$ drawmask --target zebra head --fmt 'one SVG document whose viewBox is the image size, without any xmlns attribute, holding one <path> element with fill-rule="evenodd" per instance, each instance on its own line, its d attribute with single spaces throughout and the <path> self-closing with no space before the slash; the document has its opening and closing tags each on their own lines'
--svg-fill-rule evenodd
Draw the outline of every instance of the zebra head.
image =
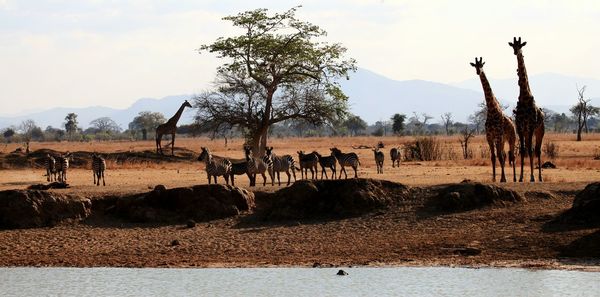
<svg viewBox="0 0 600 297">
<path fill-rule="evenodd" d="M 267 147 L 265 148 L 266 156 L 270 156 L 268 157 L 272 156 L 272 153 L 273 147 Z"/>
<path fill-rule="evenodd" d="M 211 157 L 209 149 L 205 147 L 201 147 L 201 149 L 202 151 L 197 160 L 200 161 L 202 161 L 207 160 L 205 161 L 210 161 Z"/>
<path fill-rule="evenodd" d="M 249 160 L 251 155 L 252 155 L 252 150 L 251 146 L 247 145 L 246 144 L 243 148 L 245 153 L 246 160 Z"/>
<path fill-rule="evenodd" d="M 304 152 L 300 150 L 301 151 L 297 151 L 297 152 L 299 156 L 299 158 L 301 158 L 306 155 L 305 154 Z"/>
<path fill-rule="evenodd" d="M 68 152 L 67 152 L 61 156 L 64 159 L 70 161 L 72 161 L 73 157 L 72 153 Z"/>
<path fill-rule="evenodd" d="M 340 150 L 336 147 L 332 148 L 330 148 L 331 152 L 331 156 L 333 156 L 338 155 L 342 153 L 341 150 Z"/>
<path fill-rule="evenodd" d="M 321 156 L 317 151 L 313 151 L 313 155 L 314 153 L 320 160 L 322 158 L 322 154 Z"/>
</svg>

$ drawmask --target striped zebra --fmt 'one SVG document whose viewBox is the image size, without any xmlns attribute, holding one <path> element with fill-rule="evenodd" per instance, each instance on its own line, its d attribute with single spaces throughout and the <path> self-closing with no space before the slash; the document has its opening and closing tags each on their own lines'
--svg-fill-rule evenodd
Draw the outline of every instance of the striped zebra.
<svg viewBox="0 0 600 297">
<path fill-rule="evenodd" d="M 400 157 L 401 159 L 400 149 L 395 147 L 390 150 L 390 155 L 392 162 L 392 167 L 395 167 L 396 163 L 399 168 L 400 166 Z"/>
<path fill-rule="evenodd" d="M 231 171 L 232 163 L 226 158 L 216 157 L 211 154 L 209 148 L 201 147 L 202 151 L 199 157 L 198 156 L 198 161 L 204 161 L 206 166 L 205 167 L 206 173 L 207 171 L 208 184 L 211 184 L 211 177 L 214 177 L 215 184 L 217 184 L 217 176 L 223 176 L 227 184 L 229 184 L 229 178 Z"/>
<path fill-rule="evenodd" d="M 379 147 L 374 148 L 376 149 L 372 149 L 374 153 L 374 156 L 377 170 L 377 174 L 383 174 L 383 173 L 384 153 L 379 150 Z"/>
<path fill-rule="evenodd" d="M 100 179 L 102 179 L 103 186 L 105 186 L 105 180 L 104 173 L 106 169 L 106 163 L 105 159 L 101 156 L 93 152 L 92 157 L 92 167 L 94 182 L 95 185 L 99 186 L 100 184 Z"/>
<path fill-rule="evenodd" d="M 53 181 L 57 181 L 56 160 L 54 157 L 49 154 L 47 154 L 44 160 L 44 166 L 46 170 L 47 181 L 49 182 Z"/>
<path fill-rule="evenodd" d="M 297 152 L 299 156 L 299 162 L 302 179 L 306 178 L 307 180 L 308 178 L 308 171 L 310 168 L 311 174 L 311 178 L 315 180 L 315 176 L 318 176 L 318 172 L 317 167 L 319 159 L 319 157 L 313 152 L 306 154 L 302 151 L 297 151 Z"/>
<path fill-rule="evenodd" d="M 264 159 L 269 167 L 268 168 L 272 181 L 272 185 L 274 186 L 274 182 L 275 174 L 277 178 L 279 186 L 281 185 L 280 176 L 280 172 L 284 172 L 288 175 L 288 180 L 287 184 L 289 187 L 291 178 L 290 169 L 296 182 L 295 167 L 295 162 L 292 156 L 288 155 L 278 156 L 272 153 L 273 147 L 266 147 L 266 154 Z"/>
<path fill-rule="evenodd" d="M 356 154 L 352 152 L 348 153 L 343 153 L 337 148 L 335 147 L 330 149 L 331 151 L 331 155 L 334 156 L 340 165 L 341 169 L 340 169 L 339 178 L 338 176 L 339 180 L 343 171 L 347 180 L 347 174 L 344 166 L 351 166 L 354 170 L 355 178 L 358 178 L 357 169 L 360 164 L 359 158 Z"/>
<path fill-rule="evenodd" d="M 67 153 L 61 155 L 57 157 L 56 158 L 56 169 L 58 176 L 58 181 L 62 183 L 66 183 L 67 179 L 67 173 L 69 166 L 70 161 L 72 157 L 71 153 L 67 152 Z"/>
<path fill-rule="evenodd" d="M 242 175 L 246 174 L 250 180 L 250 176 L 248 173 L 248 164 L 246 160 L 242 161 L 238 161 L 234 162 L 232 161 L 231 169 L 229 177 L 230 177 L 232 185 L 235 186 L 235 180 L 234 176 L 237 175 Z"/>
<path fill-rule="evenodd" d="M 263 186 L 265 186 L 267 179 L 265 174 L 268 170 L 269 162 L 264 160 L 264 158 L 258 158 L 252 157 L 252 148 L 249 146 L 244 146 L 244 150 L 247 164 L 247 172 L 250 179 L 250 186 L 256 186 L 256 178 L 257 174 L 261 174 L 263 178 Z M 269 171 L 272 181 L 273 179 L 272 171 Z"/>
<path fill-rule="evenodd" d="M 323 179 L 323 175 L 325 175 L 325 178 L 328 179 L 326 171 L 326 168 L 330 168 L 332 172 L 332 179 L 336 179 L 336 160 L 334 156 L 323 156 L 318 153 L 319 152 L 313 151 L 313 153 L 317 155 L 319 163 L 321 167 L 321 179 Z"/>
</svg>

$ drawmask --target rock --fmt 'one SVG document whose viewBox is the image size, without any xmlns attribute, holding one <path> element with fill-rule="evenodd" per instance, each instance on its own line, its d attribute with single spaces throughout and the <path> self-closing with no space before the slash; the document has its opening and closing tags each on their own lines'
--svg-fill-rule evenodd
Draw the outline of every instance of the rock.
<svg viewBox="0 0 600 297">
<path fill-rule="evenodd" d="M 92 204 L 90 200 L 83 197 L 36 190 L 9 190 L 0 192 L 0 228 L 28 228 L 52 226 L 67 221 L 80 221 L 88 217 L 91 213 Z"/>
<path fill-rule="evenodd" d="M 568 210 L 560 216 L 559 221 L 586 226 L 591 228 L 600 226 L 600 182 L 595 182 L 588 185 L 576 195 L 571 209 Z"/>
<path fill-rule="evenodd" d="M 524 193 L 524 195 L 526 199 L 543 199 L 547 200 L 556 198 L 554 196 L 554 195 L 548 192 L 544 191 L 528 191 Z"/>
<path fill-rule="evenodd" d="M 546 162 L 541 165 L 542 168 L 547 169 L 555 169 L 556 167 L 556 165 L 549 161 Z"/>
<path fill-rule="evenodd" d="M 170 244 L 172 246 L 176 246 L 180 245 L 180 244 L 179 240 L 175 239 L 176 240 L 172 240 Z"/>
<path fill-rule="evenodd" d="M 26 189 L 33 190 L 39 190 L 58 189 L 63 189 L 71 187 L 66 183 L 62 182 L 51 182 L 53 183 L 45 184 L 41 184 L 31 185 Z"/>
<path fill-rule="evenodd" d="M 249 210 L 255 207 L 254 194 L 244 189 L 226 185 L 218 184 L 214 185 L 202 185 L 191 187 L 160 190 L 154 190 L 147 193 L 121 197 L 116 201 L 115 213 L 122 218 L 140 222 L 161 222 L 194 220 L 204 221 L 229 217 L 237 215 L 241 212 Z"/>
<path fill-rule="evenodd" d="M 455 250 L 455 253 L 458 254 L 465 256 L 473 256 L 481 254 L 481 250 L 479 248 L 469 247 L 465 247 L 463 248 L 459 248 Z"/>
<path fill-rule="evenodd" d="M 431 198 L 425 205 L 440 211 L 463 211 L 475 209 L 487 206 L 505 206 L 524 201 L 523 199 L 517 192 L 493 185 L 482 184 L 475 182 L 469 182 L 463 181 L 462 183 L 450 185 L 439 190 L 438 195 Z"/>
<path fill-rule="evenodd" d="M 600 258 L 600 229 L 590 234 L 582 237 L 574 241 L 562 249 L 560 255 L 562 257 L 592 258 Z"/>
<path fill-rule="evenodd" d="M 273 193 L 269 199 L 273 202 L 264 208 L 265 219 L 277 219 L 294 220 L 324 217 L 348 217 L 360 215 L 387 208 L 402 200 L 409 200 L 409 188 L 401 184 L 382 180 L 364 179 L 349 179 L 345 180 L 322 180 L 318 181 L 304 180 L 296 182 L 291 186 Z"/>
<path fill-rule="evenodd" d="M 157 192 L 167 191 L 166 190 L 166 186 L 162 185 L 156 185 L 153 190 Z"/>
<path fill-rule="evenodd" d="M 188 220 L 186 224 L 187 228 L 194 228 L 196 226 L 196 222 L 194 220 L 190 219 L 191 220 Z"/>
<path fill-rule="evenodd" d="M 340 269 L 337 273 L 336 275 L 341 276 L 345 276 L 349 274 L 343 270 Z"/>
</svg>

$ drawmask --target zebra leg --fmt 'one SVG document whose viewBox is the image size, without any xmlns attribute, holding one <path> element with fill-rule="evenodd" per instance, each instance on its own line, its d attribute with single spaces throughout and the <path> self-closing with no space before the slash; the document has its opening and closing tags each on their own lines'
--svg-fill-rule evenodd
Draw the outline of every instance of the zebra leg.
<svg viewBox="0 0 600 297">
<path fill-rule="evenodd" d="M 285 171 L 288 178 L 287 186 L 288 186 L 290 185 L 291 175 L 289 171 L 290 170 L 286 171 Z M 307 173 L 306 176 L 307 178 Z"/>
<path fill-rule="evenodd" d="M 208 183 L 210 186 L 211 182 L 211 178 L 210 174 L 207 173 Z"/>
<path fill-rule="evenodd" d="M 357 166 L 352 166 L 353 169 L 355 174 L 355 178 L 358 178 L 357 173 Z"/>
<path fill-rule="evenodd" d="M 106 186 L 105 182 L 104 171 L 100 172 L 102 173 L 103 186 Z"/>
<path fill-rule="evenodd" d="M 234 178 L 234 174 L 233 173 L 229 175 L 229 176 L 231 180 L 232 186 L 235 186 Z"/>
<path fill-rule="evenodd" d="M 278 185 L 281 186 L 280 176 L 280 172 L 278 170 L 277 175 Z"/>
<path fill-rule="evenodd" d="M 266 184 L 267 179 L 265 173 L 263 172 L 261 173 L 263 180 L 263 188 Z"/>
</svg>

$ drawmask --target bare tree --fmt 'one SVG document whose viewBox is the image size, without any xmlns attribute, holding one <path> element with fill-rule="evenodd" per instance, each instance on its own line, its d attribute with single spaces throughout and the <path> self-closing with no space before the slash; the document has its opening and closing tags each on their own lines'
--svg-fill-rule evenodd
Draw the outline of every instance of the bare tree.
<svg viewBox="0 0 600 297">
<path fill-rule="evenodd" d="M 452 126 L 453 122 L 452 117 L 452 113 L 450 112 L 448 112 L 441 115 L 442 124 L 444 125 L 446 133 L 446 135 L 450 135 L 450 127 Z"/>
<path fill-rule="evenodd" d="M 469 129 L 467 124 L 466 126 L 465 124 L 464 130 L 461 131 L 461 137 L 459 140 L 462 150 L 464 159 L 471 159 L 473 156 L 472 150 L 468 149 L 469 142 L 474 135 L 475 130 L 473 129 Z"/>
<path fill-rule="evenodd" d="M 22 134 L 23 139 L 25 143 L 26 148 L 26 152 L 28 155 L 30 151 L 29 149 L 32 138 L 38 138 L 43 137 L 43 132 L 42 132 L 40 127 L 37 126 L 33 120 L 29 119 L 28 120 L 24 120 L 19 126 L 19 130 Z"/>
<path fill-rule="evenodd" d="M 582 88 L 577 87 L 578 97 L 578 101 L 575 105 L 570 108 L 570 110 L 577 122 L 577 142 L 582 140 L 581 134 L 585 127 L 585 133 L 589 133 L 588 132 L 587 122 L 589 117 L 599 113 L 600 109 L 591 105 L 590 103 L 591 99 L 585 99 L 584 93 L 586 89 L 585 84 Z"/>
</svg>

